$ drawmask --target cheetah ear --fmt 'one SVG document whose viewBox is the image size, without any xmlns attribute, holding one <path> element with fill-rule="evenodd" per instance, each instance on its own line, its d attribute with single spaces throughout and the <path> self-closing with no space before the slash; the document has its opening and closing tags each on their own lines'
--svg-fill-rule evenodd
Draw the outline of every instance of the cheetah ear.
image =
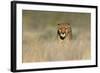
<svg viewBox="0 0 100 73">
<path fill-rule="evenodd" d="M 69 23 L 66 24 L 71 25 Z"/>
<path fill-rule="evenodd" d="M 68 24 L 67 22 L 68 26 L 69 28 L 70 26 L 69 22 Z"/>
</svg>

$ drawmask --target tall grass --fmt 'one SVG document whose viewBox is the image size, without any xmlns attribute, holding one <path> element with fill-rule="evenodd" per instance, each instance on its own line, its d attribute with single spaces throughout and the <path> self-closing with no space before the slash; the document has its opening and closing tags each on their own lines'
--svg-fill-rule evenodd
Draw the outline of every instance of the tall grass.
<svg viewBox="0 0 100 73">
<path fill-rule="evenodd" d="M 85 13 L 67 12 L 59 12 L 41 11 L 27 10 L 23 10 L 22 15 L 23 33 L 23 40 L 22 47 L 23 45 L 22 52 L 22 60 L 24 63 L 29 62 L 37 62 L 52 61 L 56 61 L 79 60 L 84 60 L 91 59 L 91 49 L 90 45 L 91 39 L 90 35 L 91 19 L 91 14 L 89 13 Z M 57 43 L 60 41 L 58 40 L 57 39 L 57 23 L 67 22 L 71 24 L 72 29 L 72 33 L 73 37 L 71 46 L 70 46 L 65 42 L 61 43 Z"/>
<path fill-rule="evenodd" d="M 90 59 L 91 57 L 90 42 L 90 36 L 89 32 L 83 31 L 83 33 L 79 33 L 81 34 L 77 35 L 77 38 L 73 40 L 72 39 L 72 43 L 71 46 L 67 46 L 69 45 L 65 42 L 62 44 L 57 43 L 59 42 L 59 39 L 58 41 L 55 33 L 53 36 L 53 33 L 51 34 L 52 36 L 49 35 L 48 37 L 47 34 L 48 36 L 47 32 L 49 31 L 38 32 L 40 31 L 36 32 L 33 32 L 33 31 L 31 32 L 24 32 L 23 35 L 23 50 L 22 52 L 23 56 L 22 54 L 23 58 L 23 62 L 37 62 L 52 61 L 63 61 L 67 60 L 65 61 L 70 60 L 83 60 Z"/>
</svg>

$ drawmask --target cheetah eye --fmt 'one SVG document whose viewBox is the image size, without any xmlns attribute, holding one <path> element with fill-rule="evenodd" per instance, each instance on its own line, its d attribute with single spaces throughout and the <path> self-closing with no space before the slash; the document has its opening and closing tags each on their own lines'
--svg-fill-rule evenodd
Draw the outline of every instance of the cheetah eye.
<svg viewBox="0 0 100 73">
<path fill-rule="evenodd" d="M 61 32 L 60 28 L 58 31 Z"/>
<path fill-rule="evenodd" d="M 69 29 L 67 27 L 64 29 Z"/>
</svg>

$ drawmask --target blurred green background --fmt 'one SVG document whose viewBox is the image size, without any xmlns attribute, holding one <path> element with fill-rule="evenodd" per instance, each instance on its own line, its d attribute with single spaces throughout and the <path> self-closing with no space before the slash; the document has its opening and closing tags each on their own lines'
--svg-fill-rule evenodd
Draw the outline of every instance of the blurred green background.
<svg viewBox="0 0 100 73">
<path fill-rule="evenodd" d="M 90 29 L 90 15 L 91 17 L 90 13 L 77 13 L 73 12 L 75 13 L 69 12 L 57 12 L 43 11 L 39 11 L 27 10 L 23 10 L 23 23 L 24 25 L 23 26 L 25 30 L 33 30 L 38 29 L 36 30 L 43 29 L 48 26 L 55 27 L 56 27 L 58 23 L 65 22 L 69 22 L 74 29 L 74 27 L 81 28 L 85 29 L 83 28 Z"/>
</svg>

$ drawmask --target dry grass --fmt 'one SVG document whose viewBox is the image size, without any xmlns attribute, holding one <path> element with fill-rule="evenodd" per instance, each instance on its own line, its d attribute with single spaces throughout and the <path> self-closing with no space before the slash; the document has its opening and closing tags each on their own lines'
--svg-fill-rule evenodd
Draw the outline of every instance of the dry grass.
<svg viewBox="0 0 100 73">
<path fill-rule="evenodd" d="M 90 34 L 91 26 L 91 14 L 89 13 L 66 12 L 62 12 L 46 11 L 41 11 L 27 10 L 23 10 L 22 15 L 23 34 L 23 42 L 22 47 L 23 45 L 22 52 L 22 59 L 23 63 L 30 62 L 35 62 L 52 61 L 56 61 L 78 60 L 84 60 L 91 59 L 91 47 L 90 42 L 91 38 Z M 61 42 L 59 45 L 57 38 L 57 24 L 60 23 L 64 23 L 62 22 L 67 22 L 71 24 L 72 30 L 72 31 L 73 38 L 72 43 L 70 47 L 65 41 L 62 45 Z"/>
<path fill-rule="evenodd" d="M 23 35 L 23 43 L 22 56 L 23 58 L 22 59 L 23 63 L 28 62 L 36 62 L 51 61 L 56 61 L 71 60 L 77 60 L 90 59 L 91 57 L 90 41 L 90 34 L 84 31 L 84 33 L 77 36 L 78 37 L 74 40 L 72 40 L 72 44 L 69 49 L 68 45 L 66 43 L 62 44 L 65 46 L 61 46 L 63 45 L 61 44 L 56 43 L 59 42 L 55 39 L 47 40 L 49 39 L 41 39 L 40 34 L 41 36 L 41 32 L 39 33 L 35 32 L 31 31 L 33 32 L 24 32 Z"/>
</svg>

